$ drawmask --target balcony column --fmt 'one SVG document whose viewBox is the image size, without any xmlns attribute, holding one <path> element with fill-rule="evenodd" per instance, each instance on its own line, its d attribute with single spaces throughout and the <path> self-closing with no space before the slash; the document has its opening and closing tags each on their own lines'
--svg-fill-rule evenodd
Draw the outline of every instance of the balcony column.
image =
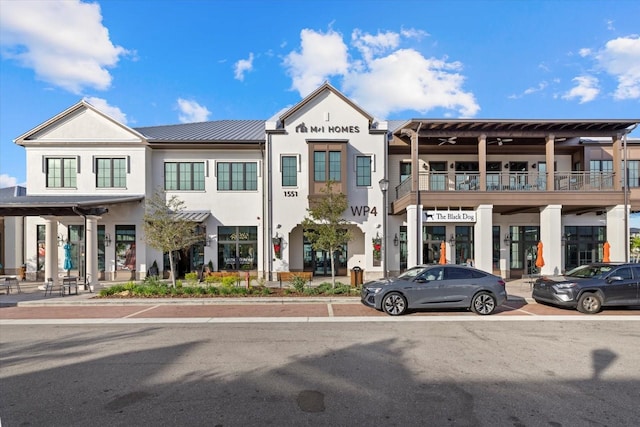
<svg viewBox="0 0 640 427">
<path fill-rule="evenodd" d="M 624 174 L 621 167 L 622 163 L 622 135 L 619 134 L 612 138 L 613 145 L 612 150 L 614 179 L 613 185 L 614 187 L 614 191 L 622 191 L 623 187 Z"/>
<path fill-rule="evenodd" d="M 545 264 L 541 269 L 540 273 L 544 275 L 558 275 L 562 273 L 562 205 L 548 205 L 540 209 L 540 239 L 543 244 L 543 257 Z"/>
<path fill-rule="evenodd" d="M 479 205 L 476 210 L 476 222 L 474 228 L 474 263 L 475 267 L 486 272 L 493 273 L 493 205 Z"/>
<path fill-rule="evenodd" d="M 487 135 L 483 134 L 478 137 L 478 151 L 479 173 L 479 185 L 480 191 L 486 191 L 487 187 L 486 165 L 487 161 L 486 144 L 486 136 Z"/>
<path fill-rule="evenodd" d="M 625 217 L 625 205 L 617 205 L 607 210 L 606 215 L 606 232 L 607 240 L 610 245 L 610 258 L 611 262 L 626 262 L 626 246 L 629 242 L 626 240 Z"/>
<path fill-rule="evenodd" d="M 547 172 L 546 183 L 546 187 L 547 191 L 555 191 L 555 150 L 555 137 L 552 133 L 546 137 L 545 152 L 545 157 Z"/>
</svg>

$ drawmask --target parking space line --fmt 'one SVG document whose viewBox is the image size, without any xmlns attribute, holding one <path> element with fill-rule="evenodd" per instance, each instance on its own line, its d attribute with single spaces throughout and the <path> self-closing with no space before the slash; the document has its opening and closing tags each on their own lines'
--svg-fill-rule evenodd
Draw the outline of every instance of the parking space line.
<svg viewBox="0 0 640 427">
<path fill-rule="evenodd" d="M 328 303 L 327 306 L 328 312 L 328 316 L 330 317 L 334 317 L 333 308 L 331 303 Z"/>
<path fill-rule="evenodd" d="M 123 317 L 125 318 L 130 318 L 146 312 L 154 309 L 158 307 L 159 307 L 159 305 L 155 305 L 139 311 L 138 312 L 132 313 L 126 316 Z"/>
</svg>

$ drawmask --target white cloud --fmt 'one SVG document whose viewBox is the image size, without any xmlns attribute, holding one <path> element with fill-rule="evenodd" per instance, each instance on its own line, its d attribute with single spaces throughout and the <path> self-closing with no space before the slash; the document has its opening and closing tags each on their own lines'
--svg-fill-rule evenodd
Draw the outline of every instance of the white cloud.
<svg viewBox="0 0 640 427">
<path fill-rule="evenodd" d="M 480 109 L 473 94 L 463 90 L 464 76 L 460 73 L 463 64 L 445 59 L 426 58 L 417 50 L 400 48 L 401 37 L 418 37 L 427 34 L 412 30 L 403 30 L 402 34 L 386 32 L 373 35 L 356 30 L 352 33 L 351 46 L 361 57 L 349 57 L 349 48 L 343 40 L 342 35 L 331 30 L 325 33 L 306 29 L 301 32 L 301 49 L 290 53 L 285 59 L 284 64 L 293 80 L 292 87 L 305 97 L 331 76 L 343 77 L 342 90 L 373 115 L 382 118 L 393 112 L 411 109 L 424 113 L 436 108 L 447 109 L 446 114 L 467 117 L 475 116 Z"/>
<path fill-rule="evenodd" d="M 39 79 L 78 94 L 85 88 L 104 90 L 110 88 L 112 77 L 107 68 L 114 67 L 122 56 L 131 53 L 122 47 L 113 44 L 109 37 L 108 29 L 102 25 L 101 7 L 96 3 L 83 3 L 78 0 L 60 1 L 33 1 L 3 1 L 0 17 L 0 40 L 2 57 L 13 59 L 25 67 L 33 69 Z"/>
<path fill-rule="evenodd" d="M 202 106 L 195 101 L 179 98 L 177 101 L 178 107 L 179 112 L 180 110 L 179 118 L 180 123 L 185 123 L 200 122 L 207 121 L 211 113 L 206 107 Z"/>
<path fill-rule="evenodd" d="M 128 122 L 126 114 L 117 107 L 109 105 L 107 101 L 104 99 L 96 97 L 86 97 L 85 100 L 90 104 L 95 107 L 100 111 L 104 113 L 123 124 L 127 124 Z"/>
<path fill-rule="evenodd" d="M 618 83 L 617 87 L 614 93 L 614 99 L 620 100 L 631 99 L 640 99 L 640 36 L 636 35 L 629 35 L 631 36 L 617 38 L 607 42 L 604 48 L 597 53 L 595 57 L 599 64 L 605 71 L 616 79 Z"/>
<path fill-rule="evenodd" d="M 17 178 L 10 176 L 7 174 L 0 174 L 0 188 L 12 187 L 17 185 Z"/>
<path fill-rule="evenodd" d="M 579 51 L 579 55 L 582 57 L 586 57 L 591 55 L 592 53 L 591 49 L 587 48 L 581 48 Z"/>
<path fill-rule="evenodd" d="M 576 86 L 562 96 L 563 99 L 568 100 L 578 99 L 580 104 L 592 101 L 596 98 L 600 91 L 599 86 L 599 82 L 597 78 L 592 76 L 579 76 L 572 79 L 576 84 Z"/>
<path fill-rule="evenodd" d="M 253 70 L 253 62 L 254 56 L 251 52 L 248 59 L 244 59 L 237 61 L 234 65 L 234 78 L 243 82 L 245 73 Z"/>
<path fill-rule="evenodd" d="M 510 99 L 519 99 L 527 95 L 529 95 L 542 91 L 548 87 L 548 82 L 544 81 L 542 81 L 535 87 L 530 87 L 524 90 L 522 94 L 518 95 L 514 94 L 507 97 Z"/>
<path fill-rule="evenodd" d="M 287 72 L 292 79 L 292 89 L 297 90 L 303 98 L 313 91 L 331 76 L 347 74 L 349 66 L 347 48 L 343 41 L 342 35 L 332 30 L 322 33 L 304 28 L 301 32 L 301 46 L 299 52 L 293 51 L 285 57 L 284 62 Z"/>
</svg>

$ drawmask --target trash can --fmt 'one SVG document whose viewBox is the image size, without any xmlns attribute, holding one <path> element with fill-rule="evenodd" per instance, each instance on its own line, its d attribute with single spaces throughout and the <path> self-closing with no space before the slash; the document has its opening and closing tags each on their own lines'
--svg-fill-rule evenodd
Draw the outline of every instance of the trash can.
<svg viewBox="0 0 640 427">
<path fill-rule="evenodd" d="M 363 269 L 358 266 L 356 266 L 351 269 L 351 286 L 355 286 L 362 285 L 363 283 Z"/>
</svg>

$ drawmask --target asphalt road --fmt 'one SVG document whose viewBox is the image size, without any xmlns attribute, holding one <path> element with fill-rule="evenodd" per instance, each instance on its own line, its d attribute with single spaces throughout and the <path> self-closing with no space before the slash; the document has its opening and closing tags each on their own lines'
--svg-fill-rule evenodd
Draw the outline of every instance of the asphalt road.
<svg viewBox="0 0 640 427">
<path fill-rule="evenodd" d="M 539 316 L 536 321 L 490 321 L 476 315 L 471 322 L 449 317 L 427 322 L 397 321 L 326 322 L 224 323 L 57 325 L 2 325 L 0 335 L 0 415 L 3 426 L 348 426 L 640 426 L 640 351 L 640 323 L 625 317 L 606 321 L 583 315 L 567 322 Z"/>
</svg>

